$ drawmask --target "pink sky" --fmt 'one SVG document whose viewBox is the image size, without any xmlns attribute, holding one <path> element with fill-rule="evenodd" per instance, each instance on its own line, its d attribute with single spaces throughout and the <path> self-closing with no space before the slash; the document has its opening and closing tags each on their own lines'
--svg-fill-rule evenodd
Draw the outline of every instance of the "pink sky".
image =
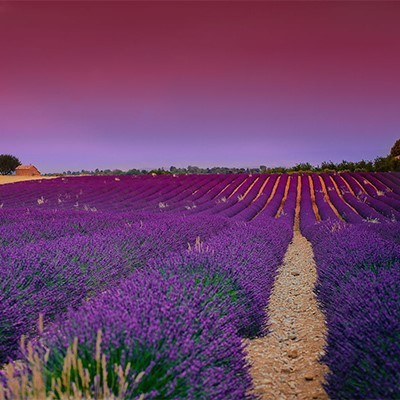
<svg viewBox="0 0 400 400">
<path fill-rule="evenodd" d="M 226 165 L 234 166 L 289 165 L 303 161 L 312 162 L 368 159 L 387 154 L 394 141 L 400 137 L 400 2 L 250 2 L 169 2 L 74 2 L 10 2 L 0 2 L 0 153 L 13 153 L 26 163 L 34 163 L 45 172 L 87 168 L 140 168 L 190 164 L 203 166 Z"/>
</svg>

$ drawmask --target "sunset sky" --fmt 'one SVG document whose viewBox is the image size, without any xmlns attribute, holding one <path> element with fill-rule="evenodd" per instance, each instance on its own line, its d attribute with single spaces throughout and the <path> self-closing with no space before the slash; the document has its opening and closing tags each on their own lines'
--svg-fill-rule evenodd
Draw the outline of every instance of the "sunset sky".
<svg viewBox="0 0 400 400">
<path fill-rule="evenodd" d="M 202 166 L 227 166 L 292 165 L 298 162 L 311 162 L 371 159 L 388 153 L 395 140 L 400 137 L 400 2 L 273 1 L 143 1 L 139 2 L 57 1 L 38 2 L 0 1 L 0 153 L 13 153 L 24 163 L 33 163 L 44 172 L 104 168 L 145 168 L 195 165 Z"/>
</svg>

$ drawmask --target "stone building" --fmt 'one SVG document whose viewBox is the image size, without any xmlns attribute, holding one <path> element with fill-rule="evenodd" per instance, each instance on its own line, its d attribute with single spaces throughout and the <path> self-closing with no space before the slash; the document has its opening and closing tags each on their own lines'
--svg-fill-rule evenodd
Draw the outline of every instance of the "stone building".
<svg viewBox="0 0 400 400">
<path fill-rule="evenodd" d="M 16 175 L 19 176 L 39 176 L 41 175 L 39 171 L 35 166 L 31 165 L 21 165 L 16 168 Z"/>
</svg>

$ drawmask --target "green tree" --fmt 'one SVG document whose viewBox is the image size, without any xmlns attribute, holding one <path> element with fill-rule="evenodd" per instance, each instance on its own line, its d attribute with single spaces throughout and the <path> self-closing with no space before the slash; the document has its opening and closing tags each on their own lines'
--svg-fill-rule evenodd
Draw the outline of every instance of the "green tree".
<svg viewBox="0 0 400 400">
<path fill-rule="evenodd" d="M 399 157 L 400 155 L 400 139 L 398 139 L 395 143 L 391 149 L 390 154 L 390 156 L 394 158 L 395 157 Z"/>
<path fill-rule="evenodd" d="M 193 174 L 199 174 L 201 172 L 199 167 L 195 166 L 189 165 L 187 168 L 188 173 Z"/>
<path fill-rule="evenodd" d="M 293 167 L 290 169 L 293 171 L 313 171 L 314 169 L 314 168 L 310 163 L 306 162 L 307 163 L 301 163 L 297 164 Z"/>
<path fill-rule="evenodd" d="M 154 169 L 149 171 L 148 174 L 162 175 L 171 174 L 168 170 L 167 172 L 164 168 L 157 168 L 159 169 Z"/>
<path fill-rule="evenodd" d="M 338 167 L 337 168 L 337 164 L 333 163 L 330 159 L 330 161 L 325 161 L 321 163 L 320 170 L 322 171 L 327 170 L 331 170 L 337 171 Z"/>
<path fill-rule="evenodd" d="M 3 154 L 1 155 L 0 156 L 0 174 L 3 175 L 8 175 L 12 174 L 21 163 L 17 157 L 7 154 Z"/>
<path fill-rule="evenodd" d="M 374 161 L 375 170 L 377 171 L 384 172 L 390 171 L 390 157 L 377 157 Z"/>
<path fill-rule="evenodd" d="M 137 169 L 134 168 L 129 170 L 125 173 L 128 175 L 140 175 L 141 173 L 141 171 Z"/>
</svg>

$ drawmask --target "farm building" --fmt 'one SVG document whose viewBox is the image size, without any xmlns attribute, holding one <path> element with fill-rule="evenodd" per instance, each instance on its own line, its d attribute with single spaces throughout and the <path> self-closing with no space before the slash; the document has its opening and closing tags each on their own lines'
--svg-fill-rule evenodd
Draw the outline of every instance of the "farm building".
<svg viewBox="0 0 400 400">
<path fill-rule="evenodd" d="M 39 176 L 41 175 L 39 171 L 35 166 L 31 165 L 21 165 L 16 168 L 16 175 L 19 176 Z"/>
</svg>

